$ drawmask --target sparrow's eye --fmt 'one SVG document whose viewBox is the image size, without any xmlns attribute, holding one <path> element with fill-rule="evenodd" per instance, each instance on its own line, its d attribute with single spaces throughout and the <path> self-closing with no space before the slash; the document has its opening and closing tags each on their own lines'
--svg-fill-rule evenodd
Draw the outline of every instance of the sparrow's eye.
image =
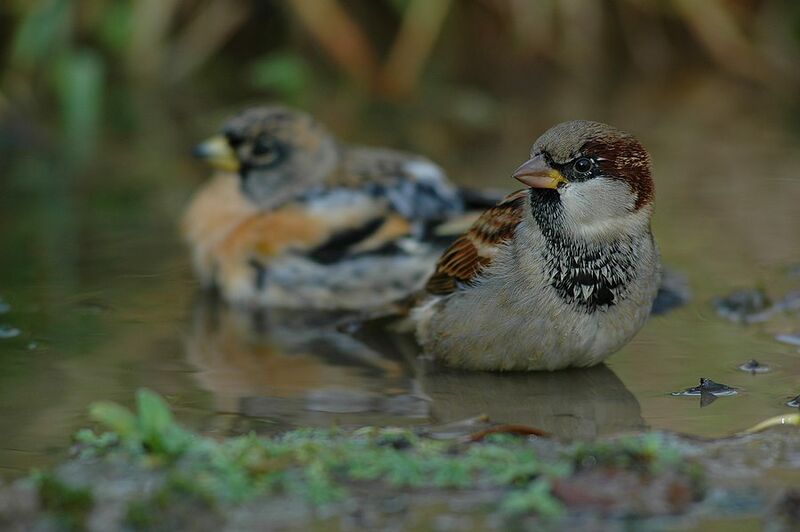
<svg viewBox="0 0 800 532">
<path fill-rule="evenodd" d="M 592 160 L 587 157 L 581 157 L 573 162 L 573 168 L 577 173 L 585 175 L 589 174 L 592 170 L 594 165 Z"/>
<path fill-rule="evenodd" d="M 261 135 L 256 140 L 252 147 L 251 153 L 253 166 L 269 166 L 279 161 L 283 155 L 283 150 L 278 141 L 271 137 L 266 135 Z"/>
</svg>

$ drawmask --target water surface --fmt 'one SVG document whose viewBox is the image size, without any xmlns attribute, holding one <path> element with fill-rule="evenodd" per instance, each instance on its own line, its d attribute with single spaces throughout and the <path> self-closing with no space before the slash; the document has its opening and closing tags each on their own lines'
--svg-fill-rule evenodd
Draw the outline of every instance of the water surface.
<svg viewBox="0 0 800 532">
<path fill-rule="evenodd" d="M 791 412 L 784 402 L 800 393 L 800 351 L 774 340 L 774 334 L 800 331 L 798 315 L 781 316 L 764 324 L 742 326 L 718 318 L 709 301 L 736 288 L 762 286 L 774 297 L 800 287 L 800 277 L 789 272 L 800 263 L 800 142 L 788 111 L 748 90 L 734 91 L 714 80 L 694 81 L 677 87 L 640 89 L 607 100 L 589 92 L 560 91 L 504 102 L 488 125 L 471 128 L 447 122 L 420 103 L 414 112 L 369 109 L 345 118 L 320 105 L 319 114 L 345 137 L 418 150 L 441 162 L 459 183 L 514 189 L 508 175 L 525 157 L 532 138 L 558 120 L 581 117 L 605 120 L 637 133 L 653 155 L 657 186 L 657 212 L 653 227 L 666 264 L 687 276 L 695 298 L 684 308 L 650 321 L 643 331 L 605 366 L 582 371 L 508 375 L 452 372 L 418 361 L 412 339 L 369 329 L 352 338 L 293 314 L 270 312 L 252 316 L 233 312 L 198 294 L 176 228 L 181 209 L 207 172 L 184 157 L 193 142 L 209 132 L 223 111 L 197 113 L 198 118 L 145 117 L 138 136 L 108 135 L 90 162 L 71 161 L 61 142 L 44 140 L 16 123 L 6 125 L 4 158 L 0 163 L 0 293 L 4 304 L 0 325 L 18 329 L 20 334 L 0 340 L 0 476 L 13 476 L 63 457 L 72 432 L 88 424 L 87 405 L 100 398 L 130 404 L 135 390 L 145 385 L 167 396 L 182 422 L 208 433 L 273 432 L 300 425 L 442 423 L 487 413 L 494 420 L 528 423 L 562 435 L 582 437 L 651 428 L 709 436 L 729 435 L 772 415 Z M 699 398 L 669 396 L 671 392 L 695 385 L 701 376 L 739 388 L 739 394 L 700 408 Z M 736 368 L 753 357 L 773 368 L 769 373 L 750 375 Z"/>
</svg>

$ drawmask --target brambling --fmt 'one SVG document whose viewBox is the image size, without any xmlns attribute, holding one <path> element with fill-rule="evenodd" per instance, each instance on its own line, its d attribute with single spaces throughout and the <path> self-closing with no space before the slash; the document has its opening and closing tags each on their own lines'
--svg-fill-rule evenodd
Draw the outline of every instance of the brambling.
<svg viewBox="0 0 800 532">
<path fill-rule="evenodd" d="M 226 122 L 220 135 L 197 147 L 196 153 L 221 171 L 193 197 L 183 221 L 183 232 L 192 252 L 194 269 L 203 286 L 216 287 L 227 301 L 240 305 L 332 309 L 369 309 L 403 297 L 421 288 L 432 269 L 439 251 L 422 242 L 432 226 L 463 211 L 462 197 L 437 165 L 423 157 L 393 150 L 345 145 L 308 114 L 280 106 L 249 108 Z"/>
<path fill-rule="evenodd" d="M 526 186 L 483 213 L 470 229 L 444 252 L 426 286 L 427 296 L 413 311 L 417 335 L 425 351 L 446 364 L 471 370 L 549 370 L 597 365 L 628 342 L 646 322 L 660 284 L 660 255 L 649 228 L 655 195 L 648 153 L 634 137 L 602 123 L 574 120 L 554 126 L 534 142 L 529 159 L 512 174 Z"/>
</svg>

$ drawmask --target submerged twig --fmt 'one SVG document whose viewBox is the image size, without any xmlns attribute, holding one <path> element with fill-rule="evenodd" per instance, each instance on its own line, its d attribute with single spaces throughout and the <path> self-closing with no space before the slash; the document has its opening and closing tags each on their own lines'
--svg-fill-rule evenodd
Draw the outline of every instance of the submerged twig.
<svg viewBox="0 0 800 532">
<path fill-rule="evenodd" d="M 779 415 L 763 421 L 743 431 L 743 434 L 750 434 L 760 432 L 769 428 L 781 425 L 789 425 L 800 426 L 800 414 L 791 414 L 787 415 Z"/>
<path fill-rule="evenodd" d="M 469 435 L 467 439 L 471 442 L 476 442 L 481 441 L 490 435 L 497 434 L 509 434 L 521 436 L 551 437 L 551 434 L 541 429 L 535 427 L 519 424 L 506 424 L 490 427 Z"/>
</svg>

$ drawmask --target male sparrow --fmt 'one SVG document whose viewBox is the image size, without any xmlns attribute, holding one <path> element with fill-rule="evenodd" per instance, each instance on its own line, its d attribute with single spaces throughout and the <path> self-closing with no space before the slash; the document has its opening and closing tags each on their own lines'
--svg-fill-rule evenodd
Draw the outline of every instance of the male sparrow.
<svg viewBox="0 0 800 532">
<path fill-rule="evenodd" d="M 605 124 L 587 121 L 570 121 L 552 127 L 533 144 L 530 157 L 512 176 L 529 187 L 514 193 L 483 213 L 468 232 L 446 249 L 426 287 L 428 295 L 414 311 L 418 338 L 426 351 L 448 365 L 475 370 L 549 370 L 596 365 L 627 343 L 645 323 L 659 287 L 660 271 L 659 253 L 650 230 L 654 190 L 648 153 L 634 137 Z"/>
<path fill-rule="evenodd" d="M 202 285 L 217 287 L 227 301 L 248 306 L 262 306 L 361 309 L 393 301 L 421 288 L 433 268 L 438 252 L 420 242 L 431 226 L 461 212 L 464 204 L 457 188 L 450 183 L 437 165 L 422 157 L 392 150 L 344 145 L 308 114 L 280 106 L 250 108 L 230 119 L 222 128 L 222 134 L 199 146 L 195 153 L 222 171 L 194 197 L 183 220 L 184 235 L 192 251 L 194 267 Z"/>
</svg>

